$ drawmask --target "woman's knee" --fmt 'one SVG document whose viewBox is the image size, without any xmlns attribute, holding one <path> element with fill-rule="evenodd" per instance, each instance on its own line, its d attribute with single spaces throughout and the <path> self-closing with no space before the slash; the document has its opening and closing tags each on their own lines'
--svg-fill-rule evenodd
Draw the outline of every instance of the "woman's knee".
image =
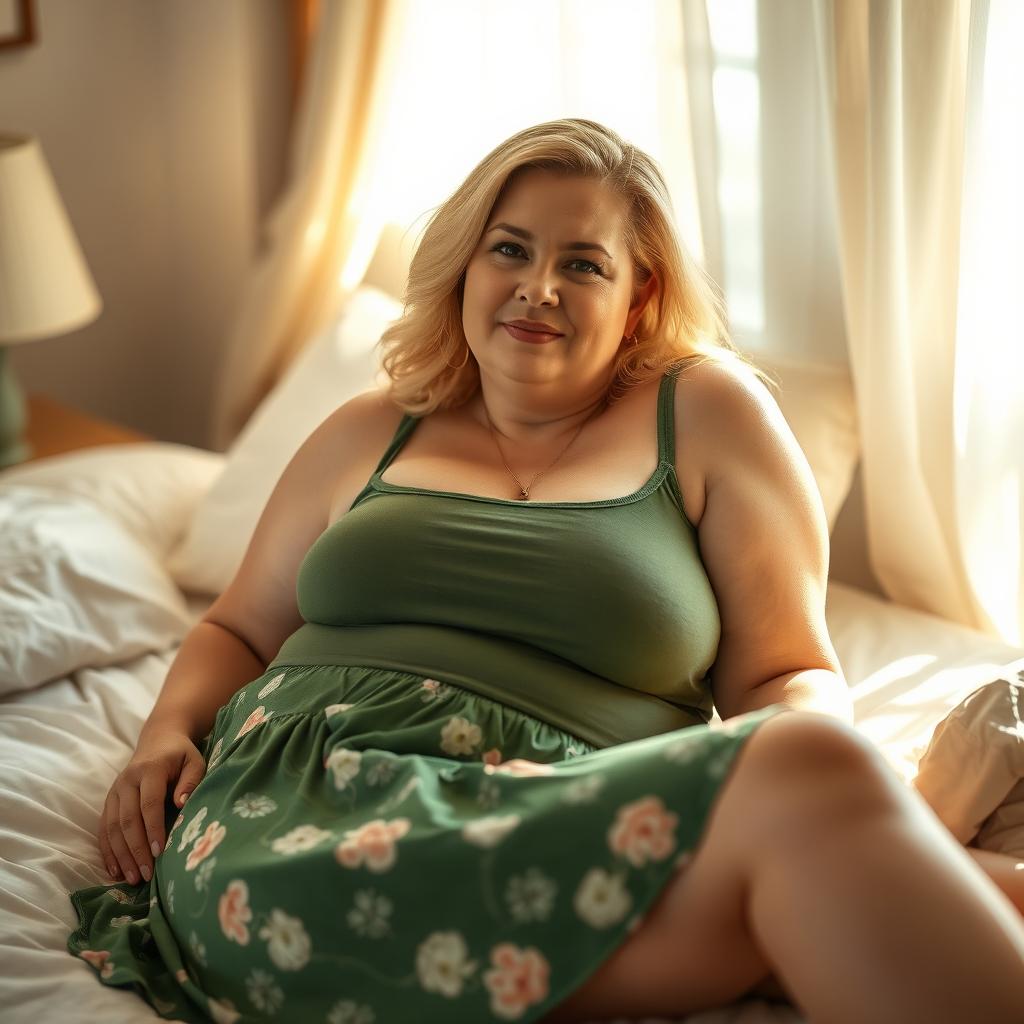
<svg viewBox="0 0 1024 1024">
<path fill-rule="evenodd" d="M 823 714 L 795 711 L 781 714 L 767 720 L 748 739 L 742 760 L 747 781 L 755 787 L 760 797 L 779 796 L 791 806 L 800 793 L 821 798 L 821 802 L 838 804 L 845 800 L 890 804 L 896 798 L 901 784 L 875 745 L 852 726 L 838 719 Z"/>
</svg>

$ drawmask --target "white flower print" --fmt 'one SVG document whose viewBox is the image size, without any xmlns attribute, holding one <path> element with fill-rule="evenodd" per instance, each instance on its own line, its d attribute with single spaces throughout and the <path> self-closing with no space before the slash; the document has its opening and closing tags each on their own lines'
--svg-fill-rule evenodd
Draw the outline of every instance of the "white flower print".
<svg viewBox="0 0 1024 1024">
<path fill-rule="evenodd" d="M 550 915 L 557 890 L 557 883 L 535 867 L 531 867 L 523 874 L 510 878 L 505 890 L 505 899 L 514 920 L 520 923 L 546 920 Z"/>
<path fill-rule="evenodd" d="M 588 871 L 581 882 L 574 897 L 574 907 L 579 917 L 587 924 L 596 929 L 607 928 L 623 920 L 632 907 L 632 898 L 625 885 L 622 875 L 614 875 L 601 868 L 596 867 Z"/>
<path fill-rule="evenodd" d="M 114 887 L 108 889 L 106 894 L 120 904 L 132 904 L 136 901 L 122 890 L 118 888 Z"/>
<path fill-rule="evenodd" d="M 345 789 L 349 782 L 359 774 L 363 752 L 348 749 L 344 747 L 338 746 L 333 749 L 324 761 L 324 767 L 333 773 L 335 789 L 340 790 Z"/>
<path fill-rule="evenodd" d="M 200 941 L 195 931 L 191 931 L 189 938 L 189 945 L 194 957 L 203 967 L 207 967 L 207 961 L 205 945 Z"/>
<path fill-rule="evenodd" d="M 480 727 L 459 716 L 452 716 L 443 727 L 441 733 L 442 737 L 440 747 L 444 753 L 455 756 L 472 754 L 481 743 L 482 737 L 482 731 Z"/>
<path fill-rule="evenodd" d="M 212 1020 L 217 1024 L 235 1024 L 241 1015 L 236 1011 L 232 1002 L 228 1000 L 216 1000 L 208 997 L 207 1010 Z"/>
<path fill-rule="evenodd" d="M 134 919 L 129 915 L 123 915 L 110 919 L 110 925 L 114 927 L 123 927 L 131 923 Z"/>
<path fill-rule="evenodd" d="M 731 745 L 727 745 L 716 753 L 709 761 L 707 765 L 706 770 L 709 776 L 714 779 L 720 779 L 724 777 L 732 763 L 734 759 L 736 751 Z"/>
<path fill-rule="evenodd" d="M 422 989 L 452 998 L 459 996 L 462 992 L 464 980 L 476 970 L 478 963 L 467 959 L 468 950 L 462 935 L 453 931 L 433 933 L 418 946 L 416 956 L 416 970 Z"/>
<path fill-rule="evenodd" d="M 209 884 L 211 874 L 217 859 L 214 857 L 202 863 L 195 876 L 195 887 L 198 892 L 202 892 L 206 890 Z"/>
<path fill-rule="evenodd" d="M 349 703 L 338 703 L 329 705 L 324 708 L 324 713 L 327 718 L 329 718 L 338 713 L 344 712 L 356 705 Z"/>
<path fill-rule="evenodd" d="M 366 781 L 371 786 L 389 785 L 397 772 L 399 767 L 397 758 L 382 757 L 369 768 L 366 774 Z"/>
<path fill-rule="evenodd" d="M 215 745 L 208 760 L 207 771 L 212 770 L 220 757 L 223 744 L 223 737 L 221 737 Z"/>
<path fill-rule="evenodd" d="M 283 970 L 299 970 L 308 964 L 311 953 L 311 940 L 300 918 L 290 916 L 278 908 L 274 908 L 271 912 L 269 923 L 258 931 L 258 937 L 268 941 L 268 955 L 275 965 Z"/>
<path fill-rule="evenodd" d="M 266 796 L 253 793 L 246 793 L 233 803 L 232 812 L 244 818 L 258 818 L 266 816 L 277 809 L 277 805 L 274 800 Z"/>
<path fill-rule="evenodd" d="M 271 845 L 274 852 L 285 854 L 292 854 L 302 852 L 313 848 L 319 843 L 332 837 L 332 833 L 321 829 L 311 824 L 296 826 L 285 835 L 274 840 Z"/>
<path fill-rule="evenodd" d="M 188 845 L 194 841 L 199 834 L 201 829 L 202 823 L 206 816 L 209 808 L 204 805 L 186 827 L 181 836 L 178 847 L 178 852 L 182 852 Z"/>
<path fill-rule="evenodd" d="M 506 836 L 518 826 L 521 820 L 518 815 L 513 814 L 504 816 L 492 816 L 484 817 L 468 822 L 463 826 L 462 835 L 465 840 L 483 848 L 492 848 L 502 841 Z"/>
<path fill-rule="evenodd" d="M 376 1018 L 372 1009 L 365 1005 L 360 1005 L 349 999 L 338 1000 L 327 1015 L 327 1024 L 374 1024 Z"/>
<path fill-rule="evenodd" d="M 263 700 L 269 694 L 278 688 L 286 674 L 282 672 L 269 681 L 257 694 L 257 700 Z"/>
<path fill-rule="evenodd" d="M 417 789 L 421 781 L 420 777 L 415 775 L 407 780 L 401 789 L 395 796 L 390 799 L 386 800 L 375 808 L 375 812 L 382 815 L 388 813 L 403 802 L 415 788 Z"/>
<path fill-rule="evenodd" d="M 265 1013 L 274 1013 L 280 1008 L 284 1001 L 284 995 L 282 989 L 276 985 L 274 977 L 269 973 L 260 969 L 254 969 L 246 980 L 246 986 L 249 998 L 258 1011 Z"/>
<path fill-rule="evenodd" d="M 174 914 L 174 900 L 175 880 L 171 878 L 167 888 L 167 896 L 168 906 L 171 914 Z"/>
<path fill-rule="evenodd" d="M 563 802 L 576 805 L 592 803 L 604 784 L 604 779 L 597 775 L 591 775 L 576 780 L 566 786 L 562 794 Z"/>
<path fill-rule="evenodd" d="M 358 935 L 373 938 L 381 938 L 392 932 L 389 920 L 394 905 L 387 896 L 377 894 L 376 889 L 358 890 L 354 897 L 355 905 L 346 916 L 347 923 Z"/>
</svg>

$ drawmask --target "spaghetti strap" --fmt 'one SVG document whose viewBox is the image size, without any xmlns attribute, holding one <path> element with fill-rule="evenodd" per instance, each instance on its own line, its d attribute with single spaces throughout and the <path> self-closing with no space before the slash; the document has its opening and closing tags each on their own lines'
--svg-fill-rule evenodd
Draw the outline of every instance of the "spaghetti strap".
<svg viewBox="0 0 1024 1024">
<path fill-rule="evenodd" d="M 375 474 L 381 474 L 397 455 L 421 419 L 405 412 L 388 447 L 385 451 L 375 470 Z"/>
<path fill-rule="evenodd" d="M 659 389 L 658 404 L 658 434 L 659 460 L 674 466 L 675 449 L 674 401 L 676 380 L 681 367 L 677 364 L 668 368 L 662 378 Z"/>
</svg>

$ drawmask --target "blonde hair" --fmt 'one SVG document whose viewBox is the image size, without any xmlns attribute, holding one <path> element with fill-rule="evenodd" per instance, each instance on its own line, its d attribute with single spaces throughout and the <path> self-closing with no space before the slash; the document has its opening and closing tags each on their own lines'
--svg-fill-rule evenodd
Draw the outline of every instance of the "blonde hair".
<svg viewBox="0 0 1024 1024">
<path fill-rule="evenodd" d="M 379 342 L 391 400 L 409 414 L 419 416 L 465 403 L 479 388 L 479 369 L 466 340 L 462 325 L 462 301 L 466 269 L 495 206 L 512 177 L 534 167 L 564 176 L 597 179 L 628 201 L 630 211 L 624 241 L 632 262 L 634 278 L 633 302 L 654 273 L 661 284 L 646 304 L 634 331 L 637 343 L 624 342 L 617 354 L 608 401 L 613 403 L 634 386 L 662 376 L 668 367 L 688 358 L 745 363 L 765 384 L 777 385 L 729 341 L 724 311 L 710 278 L 688 253 L 678 237 L 669 191 L 655 160 L 608 128 L 591 120 L 571 118 L 546 122 L 520 131 L 490 151 L 431 217 L 411 261 L 401 316 L 385 331 Z"/>
</svg>

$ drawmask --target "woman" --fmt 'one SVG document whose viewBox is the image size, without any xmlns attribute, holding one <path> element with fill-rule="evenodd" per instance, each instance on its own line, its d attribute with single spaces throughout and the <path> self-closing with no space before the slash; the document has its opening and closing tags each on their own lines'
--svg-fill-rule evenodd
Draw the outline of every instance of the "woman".
<svg viewBox="0 0 1024 1024">
<path fill-rule="evenodd" d="M 1024 1001 L 1024 926 L 1007 900 L 852 726 L 850 698 L 824 622 L 828 529 L 809 468 L 771 397 L 727 341 L 709 286 L 678 244 L 665 182 L 651 159 L 597 123 L 572 118 L 528 128 L 492 151 L 433 217 L 410 268 L 405 315 L 383 335 L 390 388 L 345 403 L 304 442 L 271 495 L 235 580 L 183 642 L 130 763 L 109 791 L 98 838 L 105 859 L 129 881 L 72 894 L 83 923 L 67 943 L 110 984 L 133 985 L 159 1012 L 185 1020 L 398 1021 L 559 1021 L 685 1014 L 752 994 L 789 993 L 811 1022 L 1017 1020 Z M 712 700 L 725 723 L 709 728 Z"/>
</svg>

